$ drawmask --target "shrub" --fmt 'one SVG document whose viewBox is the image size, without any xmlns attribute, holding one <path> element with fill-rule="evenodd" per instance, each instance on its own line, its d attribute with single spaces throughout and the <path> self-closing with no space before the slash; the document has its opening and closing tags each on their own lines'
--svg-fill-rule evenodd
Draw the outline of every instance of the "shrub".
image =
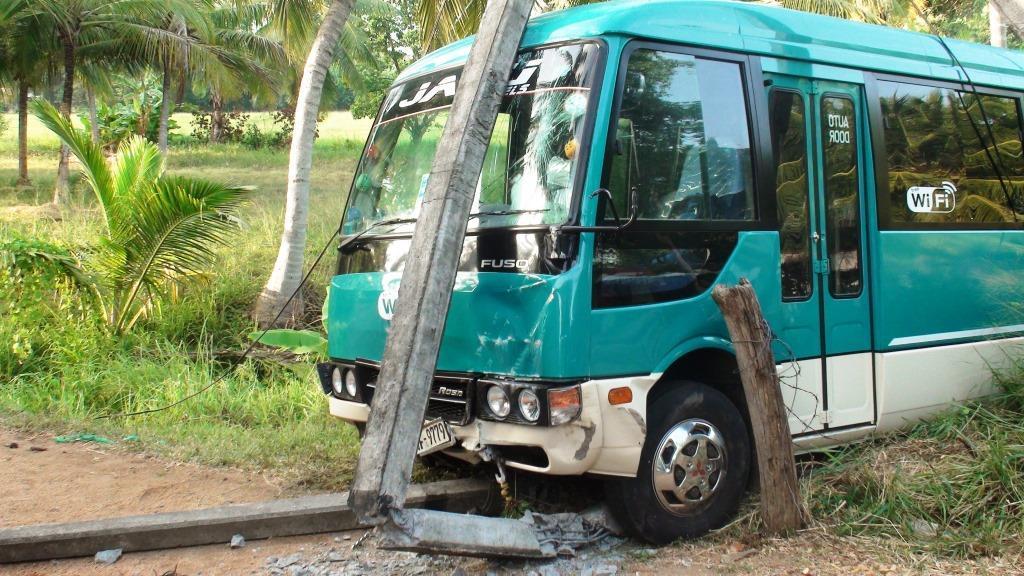
<svg viewBox="0 0 1024 576">
<path fill-rule="evenodd" d="M 140 318 L 159 309 L 161 302 L 173 297 L 187 286 L 203 279 L 214 257 L 213 245 L 224 245 L 238 226 L 237 210 L 251 188 L 228 186 L 200 180 L 166 175 L 159 151 L 153 144 L 139 137 L 132 137 L 121 146 L 116 157 L 109 165 L 100 147 L 92 143 L 87 134 L 76 129 L 49 103 L 37 99 L 32 105 L 34 114 L 67 145 L 82 165 L 82 173 L 97 198 L 105 227 L 104 238 L 90 249 L 80 268 L 87 273 L 80 276 L 92 289 L 101 315 L 115 333 L 128 332 Z"/>
<path fill-rule="evenodd" d="M 252 150 L 271 148 L 279 149 L 290 147 L 295 125 L 295 110 L 291 106 L 272 112 L 273 130 L 263 131 L 257 124 L 253 123 L 248 115 L 240 112 L 221 113 L 221 132 L 220 143 L 239 143 Z M 193 116 L 192 124 L 193 128 L 192 137 L 195 141 L 210 142 L 214 119 L 213 114 L 208 112 L 195 112 Z M 322 112 L 319 117 L 321 121 L 326 115 Z"/>
<path fill-rule="evenodd" d="M 4 115 L 0 114 L 0 138 L 2 138 L 7 130 L 9 126 L 7 119 Z"/>
</svg>

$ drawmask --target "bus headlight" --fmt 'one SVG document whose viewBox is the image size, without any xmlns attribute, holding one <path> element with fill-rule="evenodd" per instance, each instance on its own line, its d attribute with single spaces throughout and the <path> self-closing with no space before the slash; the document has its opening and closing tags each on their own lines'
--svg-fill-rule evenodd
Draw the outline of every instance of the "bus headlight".
<svg viewBox="0 0 1024 576">
<path fill-rule="evenodd" d="M 491 385 L 486 392 L 486 399 L 488 407 L 493 415 L 500 418 L 504 418 L 509 415 L 511 407 L 508 395 L 502 387 L 497 385 Z"/>
<path fill-rule="evenodd" d="M 345 390 L 344 385 L 345 378 L 341 367 L 335 367 L 332 372 L 331 386 L 336 396 L 341 396 Z"/>
<path fill-rule="evenodd" d="M 356 398 L 358 393 L 357 380 L 354 370 L 346 370 L 344 378 L 344 382 L 345 390 L 350 397 Z"/>
<path fill-rule="evenodd" d="M 518 409 L 523 418 L 530 422 L 537 422 L 541 413 L 541 406 L 539 398 L 532 388 L 524 388 L 518 395 Z"/>
<path fill-rule="evenodd" d="M 549 419 L 552 426 L 564 424 L 570 422 L 579 416 L 581 409 L 581 393 L 579 385 L 572 387 L 548 390 Z"/>
</svg>

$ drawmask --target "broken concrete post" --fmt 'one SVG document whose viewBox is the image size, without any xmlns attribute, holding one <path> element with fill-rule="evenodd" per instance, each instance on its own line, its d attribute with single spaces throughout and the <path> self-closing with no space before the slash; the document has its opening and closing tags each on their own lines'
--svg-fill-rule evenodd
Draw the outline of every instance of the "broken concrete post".
<svg viewBox="0 0 1024 576">
<path fill-rule="evenodd" d="M 475 190 L 482 168 L 484 156 L 533 0 L 492 0 L 487 4 L 478 34 L 469 54 L 435 157 L 404 272 L 382 362 L 382 366 L 351 492 L 351 504 L 361 521 L 379 524 L 390 510 L 402 509 L 425 411 Z"/>
<path fill-rule="evenodd" d="M 734 347 L 749 414 L 759 469 L 761 512 L 767 531 L 774 534 L 784 534 L 799 529 L 803 522 L 803 513 L 796 474 L 793 445 L 771 345 L 771 333 L 751 284 L 743 277 L 737 286 L 718 285 L 713 289 L 712 296 L 722 312 Z"/>
<path fill-rule="evenodd" d="M 539 541 L 532 525 L 522 521 L 503 518 L 493 518 L 432 511 L 426 514 L 421 510 L 398 510 L 391 512 L 389 521 L 384 524 L 381 546 L 386 549 L 419 552 L 503 558 L 550 558 L 556 556 L 556 548 L 550 544 L 544 545 Z"/>
</svg>

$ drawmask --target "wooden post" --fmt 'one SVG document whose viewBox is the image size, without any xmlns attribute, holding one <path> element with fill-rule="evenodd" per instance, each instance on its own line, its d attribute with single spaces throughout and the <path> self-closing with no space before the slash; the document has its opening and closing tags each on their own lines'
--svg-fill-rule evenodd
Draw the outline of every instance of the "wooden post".
<svg viewBox="0 0 1024 576">
<path fill-rule="evenodd" d="M 722 311 L 735 351 L 750 418 L 759 470 L 762 518 L 769 533 L 779 534 L 792 532 L 802 526 L 803 514 L 796 474 L 793 445 L 771 345 L 771 334 L 752 286 L 747 279 L 741 278 L 738 285 L 733 287 L 718 285 L 713 289 L 712 297 Z"/>
<path fill-rule="evenodd" d="M 484 156 L 533 0 L 489 0 L 458 85 L 454 100 L 437 150 L 402 279 L 376 390 L 350 496 L 352 507 L 362 522 L 379 523 L 387 519 L 388 512 L 403 507 L 422 425 L 473 198 L 483 164 Z"/>
</svg>

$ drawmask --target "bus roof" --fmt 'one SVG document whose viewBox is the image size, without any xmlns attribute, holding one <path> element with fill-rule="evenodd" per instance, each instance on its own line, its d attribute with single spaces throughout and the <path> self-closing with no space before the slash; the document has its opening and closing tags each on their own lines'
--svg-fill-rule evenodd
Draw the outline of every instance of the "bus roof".
<svg viewBox="0 0 1024 576">
<path fill-rule="evenodd" d="M 686 44 L 843 67 L 939 79 L 960 82 L 963 76 L 935 36 L 808 13 L 762 4 L 721 0 L 614 0 L 545 14 L 530 20 L 523 41 L 524 46 L 608 35 L 618 35 Z M 1024 53 L 949 39 L 948 45 L 977 84 L 1024 90 Z M 468 38 L 433 52 L 403 71 L 400 80 L 426 72 L 460 64 L 467 56 L 473 38 Z"/>
</svg>

